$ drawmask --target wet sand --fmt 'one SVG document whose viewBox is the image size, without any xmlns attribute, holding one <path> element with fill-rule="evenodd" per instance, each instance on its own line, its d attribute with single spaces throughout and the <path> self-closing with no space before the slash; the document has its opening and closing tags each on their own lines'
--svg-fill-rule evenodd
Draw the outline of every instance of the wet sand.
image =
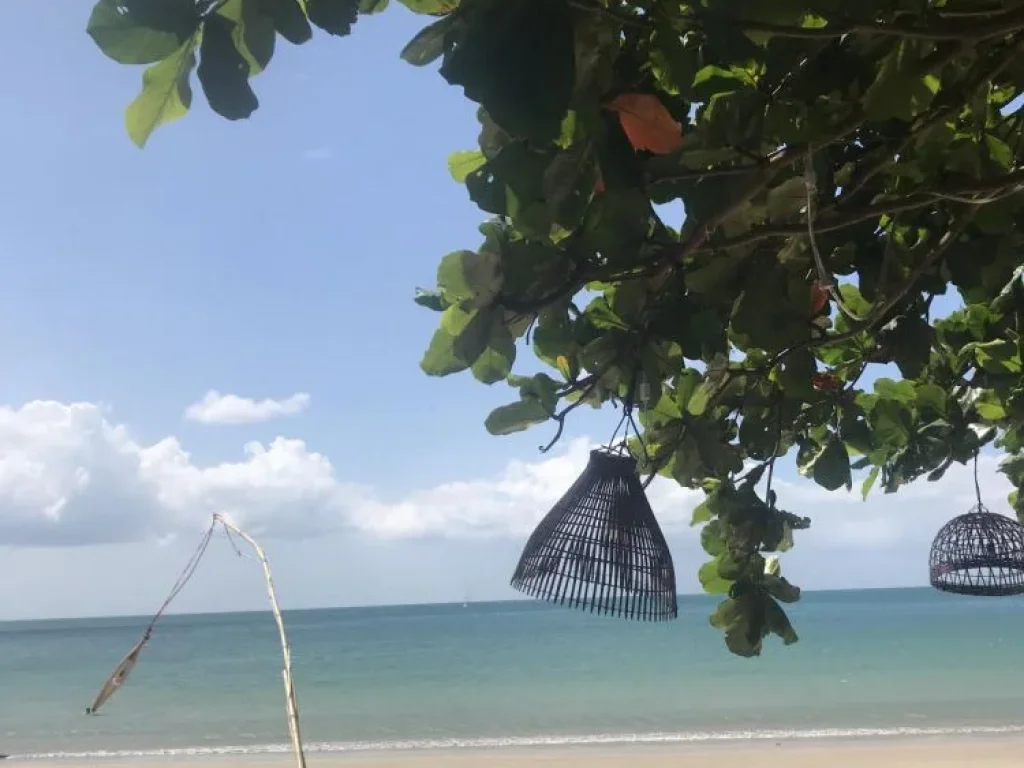
<svg viewBox="0 0 1024 768">
<path fill-rule="evenodd" d="M 956 766 L 966 768 L 1019 768 L 1024 762 L 1024 737 L 973 737 L 799 742 L 791 741 L 738 744 L 622 747 L 401 752 L 346 754 L 311 753 L 307 758 L 308 768 L 721 768 L 734 765 L 755 765 L 761 768 L 861 768 L 868 763 L 873 768 L 931 768 Z M 100 768 L 150 768 L 171 763 L 176 768 L 296 768 L 295 759 L 281 755 L 181 758 L 101 760 L 79 760 L 53 763 L 33 762 L 35 768 L 95 767 Z M 3 763 L 12 768 L 20 763 L 12 759 Z"/>
</svg>

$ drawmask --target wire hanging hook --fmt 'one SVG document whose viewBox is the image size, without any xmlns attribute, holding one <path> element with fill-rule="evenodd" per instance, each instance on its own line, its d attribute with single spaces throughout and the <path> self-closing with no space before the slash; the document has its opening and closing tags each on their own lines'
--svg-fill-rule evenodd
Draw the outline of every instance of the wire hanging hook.
<svg viewBox="0 0 1024 768">
<path fill-rule="evenodd" d="M 619 433 L 622 432 L 622 441 L 618 448 L 619 452 L 629 452 L 628 443 L 630 428 L 640 446 L 645 462 L 650 464 L 650 457 L 638 426 L 631 414 L 639 391 L 642 407 L 650 398 L 650 386 L 645 377 L 641 368 L 638 364 L 634 371 L 626 396 L 622 401 L 623 409 L 623 414 L 607 445 L 610 450 L 614 450 Z"/>
</svg>

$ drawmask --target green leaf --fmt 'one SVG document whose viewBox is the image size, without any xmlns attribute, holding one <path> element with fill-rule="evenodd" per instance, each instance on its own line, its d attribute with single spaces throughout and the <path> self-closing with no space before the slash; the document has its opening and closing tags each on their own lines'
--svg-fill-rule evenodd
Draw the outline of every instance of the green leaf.
<svg viewBox="0 0 1024 768">
<path fill-rule="evenodd" d="M 888 378 L 881 378 L 875 381 L 874 389 L 876 394 L 883 398 L 894 400 L 902 403 L 913 404 L 917 398 L 917 392 L 912 382 L 908 381 L 903 381 L 897 382 Z"/>
<path fill-rule="evenodd" d="M 710 261 L 686 273 L 685 280 L 687 289 L 699 294 L 712 296 L 727 290 L 737 277 L 741 267 L 746 259 L 745 254 L 740 253 L 715 254 Z"/>
<path fill-rule="evenodd" d="M 380 13 L 387 9 L 390 0 L 359 0 L 358 10 L 360 14 L 369 15 Z"/>
<path fill-rule="evenodd" d="M 568 227 L 576 226 L 584 216 L 591 199 L 596 177 L 589 148 L 584 144 L 573 146 L 557 154 L 545 170 L 542 179 L 542 187 L 545 203 L 551 218 Z"/>
<path fill-rule="evenodd" d="M 813 478 L 820 485 L 828 490 L 833 491 L 845 486 L 849 487 L 851 483 L 851 471 L 849 457 L 845 444 L 837 437 L 832 436 L 815 458 L 812 466 Z"/>
<path fill-rule="evenodd" d="M 948 406 L 948 395 L 944 389 L 935 384 L 929 383 L 924 383 L 916 386 L 915 403 L 918 409 L 937 417 L 941 417 L 946 415 Z"/>
<path fill-rule="evenodd" d="M 861 487 L 862 500 L 866 500 L 879 475 L 881 467 L 877 466 L 874 466 L 864 480 Z"/>
<path fill-rule="evenodd" d="M 189 80 L 196 62 L 194 41 L 190 40 L 175 53 L 147 69 L 143 74 L 142 91 L 128 107 L 126 113 L 126 128 L 133 142 L 140 148 L 144 146 L 155 129 L 161 125 L 182 118 L 191 106 L 192 92 Z"/>
<path fill-rule="evenodd" d="M 932 339 L 932 329 L 921 317 L 915 315 L 899 317 L 890 332 L 881 334 L 882 341 L 891 345 L 893 359 L 904 377 L 912 379 L 921 375 L 930 358 Z"/>
<path fill-rule="evenodd" d="M 883 59 L 875 80 L 864 93 L 863 102 L 864 110 L 872 120 L 882 121 L 894 118 L 909 122 L 914 116 L 928 107 L 933 99 L 938 88 L 938 82 L 925 76 L 920 63 L 919 40 L 906 40 L 899 43 L 890 55 Z"/>
<path fill-rule="evenodd" d="M 1018 374 L 1022 371 L 1021 361 L 1016 344 L 1007 339 L 997 339 L 992 341 L 972 345 L 976 361 L 981 368 L 988 372 L 998 374 Z"/>
<path fill-rule="evenodd" d="M 708 498 L 695 508 L 692 514 L 690 526 L 692 527 L 709 522 L 714 518 L 714 512 Z"/>
<path fill-rule="evenodd" d="M 806 183 L 802 176 L 796 176 L 780 183 L 768 191 L 766 208 L 769 222 L 776 222 L 789 220 L 801 211 L 807 204 L 807 198 Z"/>
<path fill-rule="evenodd" d="M 765 621 L 768 629 L 771 633 L 780 637 L 787 646 L 798 642 L 798 636 L 784 611 L 775 600 L 768 600 L 765 606 Z"/>
<path fill-rule="evenodd" d="M 173 56 L 199 29 L 200 18 L 193 0 L 99 0 L 94 7 L 87 26 L 87 32 L 104 54 L 122 64 L 148 64 Z"/>
<path fill-rule="evenodd" d="M 777 600 L 787 603 L 794 603 L 800 600 L 801 594 L 800 588 L 792 584 L 786 579 L 779 574 L 765 573 L 764 580 L 765 587 L 770 595 Z"/>
<path fill-rule="evenodd" d="M 357 22 L 360 0 L 305 0 L 307 16 L 314 25 L 332 35 L 339 36 L 346 36 L 350 34 L 352 27 Z"/>
<path fill-rule="evenodd" d="M 853 285 L 848 283 L 844 283 L 839 286 L 839 291 L 845 305 L 855 314 L 861 317 L 867 316 L 870 313 L 872 306 L 862 295 L 859 289 Z"/>
<path fill-rule="evenodd" d="M 451 154 L 448 159 L 448 166 L 450 174 L 455 181 L 460 183 L 464 183 L 469 175 L 486 164 L 487 159 L 481 151 L 477 150 L 472 150 L 468 151 L 458 151 Z"/>
<path fill-rule="evenodd" d="M 541 423 L 549 419 L 550 415 L 539 401 L 530 399 L 502 406 L 492 411 L 485 421 L 485 426 L 488 432 L 493 435 L 506 435 L 525 430 L 531 426 Z"/>
<path fill-rule="evenodd" d="M 711 521 L 705 525 L 701 532 L 701 541 L 702 547 L 706 553 L 713 557 L 717 557 L 726 551 L 726 542 L 724 536 L 723 525 L 721 521 L 716 519 Z"/>
<path fill-rule="evenodd" d="M 453 351 L 456 357 L 468 365 L 474 364 L 487 348 L 494 331 L 494 324 L 500 321 L 500 310 L 492 307 L 466 312 L 458 307 L 454 306 L 441 315 L 441 326 L 454 336 Z"/>
<path fill-rule="evenodd" d="M 200 61 L 197 74 L 211 108 L 220 115 L 230 120 L 247 119 L 258 108 L 258 101 L 249 84 L 249 64 L 235 46 L 234 31 L 236 25 L 226 18 L 215 14 L 207 18 L 204 24 L 200 53 Z"/>
<path fill-rule="evenodd" d="M 233 24 L 232 37 L 236 49 L 248 62 L 250 76 L 258 74 L 264 70 L 272 58 L 275 46 L 276 32 L 273 18 L 263 10 L 261 0 L 228 0 L 217 10 L 218 14 L 226 18 Z"/>
<path fill-rule="evenodd" d="M 696 388 L 686 404 L 686 408 L 687 412 L 694 416 L 700 416 L 704 414 L 716 389 L 715 385 L 711 381 L 705 380 Z"/>
<path fill-rule="evenodd" d="M 713 65 L 707 65 L 697 72 L 692 82 L 691 95 L 694 100 L 703 101 L 708 101 L 717 94 L 729 93 L 746 87 L 751 84 L 749 74 L 739 67 L 728 69 Z"/>
<path fill-rule="evenodd" d="M 662 89 L 668 93 L 681 95 L 685 98 L 690 98 L 692 90 L 691 86 L 700 67 L 700 48 L 695 45 L 684 45 L 682 40 L 675 30 L 660 28 L 655 31 L 651 42 L 652 48 L 651 53 L 652 69 Z"/>
<path fill-rule="evenodd" d="M 883 399 L 876 402 L 870 412 L 869 421 L 877 440 L 883 445 L 890 449 L 900 448 L 907 444 L 911 428 L 911 416 L 906 407 L 898 401 L 889 399 Z"/>
<path fill-rule="evenodd" d="M 531 377 L 510 377 L 510 383 L 519 388 L 521 398 L 525 400 L 536 400 L 540 402 L 546 412 L 553 413 L 558 399 L 559 383 L 544 373 L 538 373 Z"/>
<path fill-rule="evenodd" d="M 979 416 L 988 421 L 999 421 L 1006 418 L 1007 414 L 1006 410 L 996 394 L 991 391 L 983 391 L 974 403 L 975 408 Z"/>
<path fill-rule="evenodd" d="M 440 326 L 433 336 L 427 351 L 421 361 L 421 369 L 430 376 L 444 376 L 464 370 L 474 364 L 487 348 L 493 333 L 495 324 L 500 322 L 500 311 L 496 312 L 491 308 L 479 311 L 467 311 L 458 306 L 451 306 L 442 313 Z"/>
<path fill-rule="evenodd" d="M 471 371 L 476 379 L 486 384 L 493 384 L 506 379 L 511 373 L 516 354 L 515 340 L 504 324 L 495 323 L 493 328 L 491 337 L 486 348 L 475 361 L 471 367 Z"/>
<path fill-rule="evenodd" d="M 259 0 L 260 9 L 272 20 L 274 28 L 280 35 L 293 44 L 299 45 L 304 43 L 312 37 L 312 29 L 303 7 L 298 0 Z"/>
<path fill-rule="evenodd" d="M 734 581 L 722 578 L 719 572 L 719 561 L 715 559 L 702 564 L 698 572 L 698 577 L 705 592 L 709 594 L 727 594 Z"/>
<path fill-rule="evenodd" d="M 438 270 L 437 279 L 438 287 L 445 300 L 453 304 L 461 304 L 465 309 L 485 307 L 491 304 L 501 288 L 503 281 L 502 277 L 500 256 L 487 251 L 476 252 L 463 250 L 447 254 L 442 260 Z"/>
<path fill-rule="evenodd" d="M 471 5 L 472 12 L 465 13 L 466 31 L 460 42 L 446 51 L 440 73 L 449 83 L 463 87 L 466 97 L 481 104 L 495 123 L 512 135 L 543 142 L 555 140 L 560 134 L 562 122 L 568 110 L 575 85 L 574 26 L 572 14 L 566 0 L 515 0 L 511 2 L 484 2 Z"/>
<path fill-rule="evenodd" d="M 435 332 L 420 364 L 421 369 L 429 376 L 446 376 L 466 369 L 470 365 L 455 354 L 455 336 L 443 328 L 439 328 Z"/>
<path fill-rule="evenodd" d="M 757 656 L 761 653 L 762 641 L 766 631 L 765 602 L 764 597 L 751 593 L 746 594 L 723 601 L 712 615 L 710 621 L 713 626 L 724 631 L 727 648 L 733 653 L 743 657 Z"/>
<path fill-rule="evenodd" d="M 421 30 L 403 49 L 400 57 L 405 61 L 415 66 L 426 66 L 441 56 L 444 51 L 446 35 L 452 29 L 456 18 L 452 16 L 433 23 Z"/>
<path fill-rule="evenodd" d="M 415 13 L 433 15 L 442 15 L 450 13 L 456 9 L 459 5 L 458 0 L 400 0 L 400 2 Z"/>
</svg>

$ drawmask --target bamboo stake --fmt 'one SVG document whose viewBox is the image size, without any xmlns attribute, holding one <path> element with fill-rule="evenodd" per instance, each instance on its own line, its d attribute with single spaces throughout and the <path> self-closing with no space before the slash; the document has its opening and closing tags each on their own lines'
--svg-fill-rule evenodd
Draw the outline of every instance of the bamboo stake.
<svg viewBox="0 0 1024 768">
<path fill-rule="evenodd" d="M 282 615 L 278 603 L 268 560 L 262 548 L 247 534 L 219 514 L 213 514 L 214 521 L 219 523 L 230 533 L 234 533 L 250 545 L 255 552 L 263 569 L 271 607 L 278 629 L 283 658 L 282 676 L 286 695 L 286 706 L 289 730 L 298 768 L 306 768 L 306 761 L 301 739 L 298 710 L 291 669 L 291 656 Z"/>
</svg>

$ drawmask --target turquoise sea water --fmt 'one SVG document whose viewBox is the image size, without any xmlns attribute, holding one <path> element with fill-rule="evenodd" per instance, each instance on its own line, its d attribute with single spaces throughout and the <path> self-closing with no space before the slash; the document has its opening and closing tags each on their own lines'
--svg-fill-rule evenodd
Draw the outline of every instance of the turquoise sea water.
<svg viewBox="0 0 1024 768">
<path fill-rule="evenodd" d="M 802 641 L 789 649 L 773 641 L 759 660 L 732 657 L 706 619 L 715 602 L 705 597 L 683 597 L 678 621 L 666 624 L 637 624 L 529 602 L 309 611 L 286 613 L 305 740 L 312 751 L 374 749 L 840 736 L 1024 730 L 1024 600 L 958 598 L 923 589 L 808 593 L 790 612 Z M 23 757 L 125 754 L 268 752 L 287 750 L 279 649 L 273 619 L 269 613 L 166 617 L 128 682 L 96 718 L 82 714 L 101 682 L 139 636 L 145 618 L 0 623 L 0 752 Z"/>
</svg>

